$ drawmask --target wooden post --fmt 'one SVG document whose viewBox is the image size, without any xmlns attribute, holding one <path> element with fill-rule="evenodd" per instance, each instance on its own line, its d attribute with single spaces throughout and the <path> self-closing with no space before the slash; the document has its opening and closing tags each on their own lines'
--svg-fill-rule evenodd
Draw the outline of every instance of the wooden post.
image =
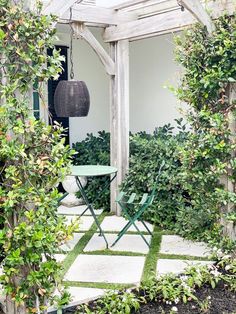
<svg viewBox="0 0 236 314">
<path fill-rule="evenodd" d="M 117 207 L 115 201 L 120 186 L 127 172 L 129 164 L 129 40 L 122 40 L 111 44 L 110 45 L 110 54 L 116 65 L 116 75 L 111 76 L 110 85 L 110 119 L 111 141 L 111 165 L 118 168 L 118 172 L 116 180 L 111 185 L 111 211 L 120 216 L 120 208 Z"/>
<path fill-rule="evenodd" d="M 236 240 L 236 227 L 232 222 L 228 221 L 226 221 L 222 216 L 221 221 L 221 222 L 224 228 L 224 234 L 232 239 L 232 240 Z M 236 192 L 235 187 L 235 183 L 230 180 L 230 176 L 232 175 L 232 171 L 230 166 L 229 166 L 227 171 L 227 175 L 223 178 L 223 182 L 226 190 L 229 192 L 234 193 Z M 235 137 L 236 129 L 236 120 L 234 115 L 231 110 L 228 115 L 229 123 L 229 127 L 231 134 L 231 140 L 234 144 L 236 141 L 236 135 Z M 236 83 L 230 83 L 227 88 L 227 96 L 229 100 L 229 104 L 232 105 L 235 101 L 236 103 Z M 229 202 L 222 210 L 223 214 L 225 213 L 229 213 L 234 210 L 235 206 L 233 203 Z M 236 153 L 234 150 L 232 153 L 232 158 L 236 158 Z"/>
</svg>

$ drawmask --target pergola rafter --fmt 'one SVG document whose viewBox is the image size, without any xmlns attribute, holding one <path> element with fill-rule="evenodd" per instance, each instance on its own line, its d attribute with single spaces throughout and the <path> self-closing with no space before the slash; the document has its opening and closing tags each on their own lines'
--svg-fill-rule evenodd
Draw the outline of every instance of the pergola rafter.
<svg viewBox="0 0 236 314">
<path fill-rule="evenodd" d="M 59 22 L 70 23 L 70 8 L 72 8 L 72 20 L 74 23 L 76 35 L 85 39 L 97 54 L 104 65 L 106 71 L 110 76 L 110 120 L 111 142 L 111 165 L 118 167 L 118 175 L 116 181 L 113 181 L 111 188 L 111 210 L 119 214 L 115 204 L 116 195 L 120 185 L 128 169 L 129 163 L 129 42 L 135 40 L 162 35 L 179 31 L 198 21 L 205 25 L 210 35 L 214 30 L 214 20 L 224 13 L 233 14 L 236 8 L 234 0 L 212 0 L 206 3 L 210 13 L 205 10 L 205 1 L 195 0 L 129 0 L 122 4 L 109 8 L 102 8 L 95 5 L 95 0 L 84 0 L 79 3 L 75 0 L 52 0 L 50 4 L 45 9 L 44 13 L 53 13 L 59 15 Z M 109 54 L 95 38 L 86 25 L 90 25 L 104 27 L 103 40 L 109 44 L 110 48 Z M 186 9 L 182 12 L 180 8 L 181 4 Z"/>
</svg>

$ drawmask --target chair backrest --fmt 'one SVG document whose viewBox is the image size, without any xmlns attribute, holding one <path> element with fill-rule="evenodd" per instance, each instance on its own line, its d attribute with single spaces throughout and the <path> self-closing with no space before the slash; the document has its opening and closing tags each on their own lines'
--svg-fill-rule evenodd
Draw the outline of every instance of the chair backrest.
<svg viewBox="0 0 236 314">
<path fill-rule="evenodd" d="M 165 163 L 164 159 L 161 163 L 160 168 L 159 168 L 157 176 L 156 176 L 154 185 L 150 196 L 154 197 L 156 193 L 157 187 L 159 182 L 159 178 L 161 174 L 163 168 L 165 164 Z"/>
</svg>

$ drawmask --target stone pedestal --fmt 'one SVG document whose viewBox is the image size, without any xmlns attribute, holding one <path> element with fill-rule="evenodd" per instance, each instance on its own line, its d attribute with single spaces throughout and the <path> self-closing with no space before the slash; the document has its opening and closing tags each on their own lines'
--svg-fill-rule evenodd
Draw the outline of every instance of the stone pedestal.
<svg viewBox="0 0 236 314">
<path fill-rule="evenodd" d="M 74 176 L 69 176 L 66 176 L 65 180 L 62 183 L 63 187 L 68 194 L 61 202 L 61 204 L 65 206 L 70 207 L 78 206 L 83 204 L 83 200 L 78 198 L 76 195 L 77 192 L 79 192 L 79 188 L 76 182 L 76 177 Z M 83 177 L 79 179 L 83 187 L 86 186 L 87 182 L 87 178 Z"/>
</svg>

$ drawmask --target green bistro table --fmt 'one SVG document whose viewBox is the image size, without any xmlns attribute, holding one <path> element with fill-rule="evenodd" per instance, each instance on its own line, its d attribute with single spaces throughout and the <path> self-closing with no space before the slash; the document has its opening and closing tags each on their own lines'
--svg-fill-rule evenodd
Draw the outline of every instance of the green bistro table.
<svg viewBox="0 0 236 314">
<path fill-rule="evenodd" d="M 100 232 L 100 236 L 104 236 L 103 237 L 106 243 L 106 247 L 108 248 L 108 242 L 96 216 L 93 204 L 90 202 L 86 194 L 86 192 L 80 180 L 80 177 L 91 177 L 106 176 L 110 175 L 110 180 L 104 184 L 104 186 L 101 192 L 97 194 L 96 198 L 93 201 L 93 203 L 99 198 L 101 194 L 105 192 L 105 190 L 109 188 L 110 184 L 115 178 L 117 174 L 117 169 L 114 167 L 109 166 L 93 165 L 83 165 L 79 166 L 72 166 L 71 169 L 71 175 L 76 177 L 76 182 L 80 190 L 82 198 L 87 206 L 80 216 L 80 217 L 84 215 L 88 210 L 90 211 Z"/>
</svg>

